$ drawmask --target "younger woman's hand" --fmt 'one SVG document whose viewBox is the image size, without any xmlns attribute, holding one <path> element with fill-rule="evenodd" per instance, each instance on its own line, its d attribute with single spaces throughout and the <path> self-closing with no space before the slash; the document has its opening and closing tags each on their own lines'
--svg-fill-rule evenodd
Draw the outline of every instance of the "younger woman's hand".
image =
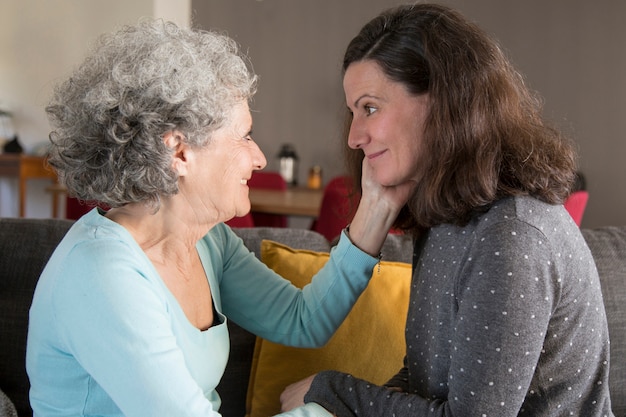
<svg viewBox="0 0 626 417">
<path fill-rule="evenodd" d="M 316 375 L 312 375 L 302 380 L 287 386 L 280 396 L 281 408 L 281 412 L 286 412 L 300 406 L 304 405 L 304 397 L 309 390 L 315 376 Z"/>
</svg>

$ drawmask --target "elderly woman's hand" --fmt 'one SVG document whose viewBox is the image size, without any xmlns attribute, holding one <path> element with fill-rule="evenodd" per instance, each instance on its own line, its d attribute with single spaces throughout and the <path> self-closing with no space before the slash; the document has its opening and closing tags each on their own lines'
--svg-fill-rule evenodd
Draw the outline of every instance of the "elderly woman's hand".
<svg viewBox="0 0 626 417">
<path fill-rule="evenodd" d="M 392 186 L 385 186 L 376 181 L 371 168 L 366 160 L 364 160 L 362 174 L 362 196 L 357 210 L 350 226 L 350 237 L 353 243 L 362 250 L 372 255 L 377 256 L 390 228 L 415 187 L 416 183 L 410 180 L 404 183 Z"/>
<path fill-rule="evenodd" d="M 375 180 L 373 170 L 370 166 L 366 158 L 363 160 L 361 186 L 362 184 L 362 198 L 364 203 L 368 203 L 374 206 L 382 205 L 387 206 L 390 212 L 397 214 L 406 203 L 411 193 L 415 187 L 416 183 L 410 180 L 401 184 L 390 186 L 384 186 Z"/>
</svg>

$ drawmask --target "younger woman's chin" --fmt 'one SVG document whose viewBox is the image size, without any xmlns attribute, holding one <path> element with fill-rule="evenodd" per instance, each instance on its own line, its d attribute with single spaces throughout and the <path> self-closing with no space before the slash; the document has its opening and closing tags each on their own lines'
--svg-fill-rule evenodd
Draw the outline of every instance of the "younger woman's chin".
<svg viewBox="0 0 626 417">
<path fill-rule="evenodd" d="M 379 184 L 386 187 L 393 187 L 402 184 L 408 180 L 395 177 L 393 177 L 381 176 L 378 180 Z"/>
</svg>

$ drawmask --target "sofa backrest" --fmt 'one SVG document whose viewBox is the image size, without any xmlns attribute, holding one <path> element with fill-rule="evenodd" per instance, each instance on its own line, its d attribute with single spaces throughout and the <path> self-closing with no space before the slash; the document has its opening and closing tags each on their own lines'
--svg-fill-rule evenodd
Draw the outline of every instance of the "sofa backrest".
<svg viewBox="0 0 626 417">
<path fill-rule="evenodd" d="M 29 383 L 25 368 L 25 355 L 28 320 L 28 314 L 37 280 L 49 257 L 72 223 L 68 220 L 0 218 L 0 388 L 13 402 L 19 416 L 33 416 L 28 399 Z"/>
<path fill-rule="evenodd" d="M 14 403 L 19 416 L 32 416 L 28 398 L 29 384 L 25 369 L 25 350 L 29 310 L 35 286 L 42 269 L 56 246 L 71 225 L 73 221 L 49 219 L 20 219 L 6 218 L 0 220 L 0 387 Z M 618 417 L 626 417 L 626 226 L 594 229 L 583 229 L 583 234 L 595 259 L 600 275 L 611 340 L 611 365 L 610 382 L 614 414 Z M 254 228 L 250 229 L 234 229 L 248 247 L 259 257 L 261 239 L 271 239 L 296 248 L 323 251 L 330 249 L 328 243 L 321 235 L 307 230 L 271 228 Z M 402 236 L 390 235 L 382 251 L 385 260 L 411 262 L 412 249 L 410 239 Z"/>
<path fill-rule="evenodd" d="M 616 417 L 626 417 L 626 227 L 603 227 L 595 229 L 582 229 L 583 235 L 592 253 L 600 276 L 602 290 L 609 331 L 611 358 L 609 380 L 609 385 L 611 392 L 612 409 Z"/>
</svg>

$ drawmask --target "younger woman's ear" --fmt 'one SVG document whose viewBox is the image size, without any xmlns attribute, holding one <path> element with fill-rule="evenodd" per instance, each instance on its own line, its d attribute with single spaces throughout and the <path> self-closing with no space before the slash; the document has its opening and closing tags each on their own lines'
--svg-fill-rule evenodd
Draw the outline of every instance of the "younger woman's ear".
<svg viewBox="0 0 626 417">
<path fill-rule="evenodd" d="M 187 171 L 187 165 L 189 148 L 181 131 L 173 130 L 165 133 L 163 137 L 164 144 L 173 151 L 172 158 L 172 167 L 179 175 L 185 175 Z"/>
</svg>

